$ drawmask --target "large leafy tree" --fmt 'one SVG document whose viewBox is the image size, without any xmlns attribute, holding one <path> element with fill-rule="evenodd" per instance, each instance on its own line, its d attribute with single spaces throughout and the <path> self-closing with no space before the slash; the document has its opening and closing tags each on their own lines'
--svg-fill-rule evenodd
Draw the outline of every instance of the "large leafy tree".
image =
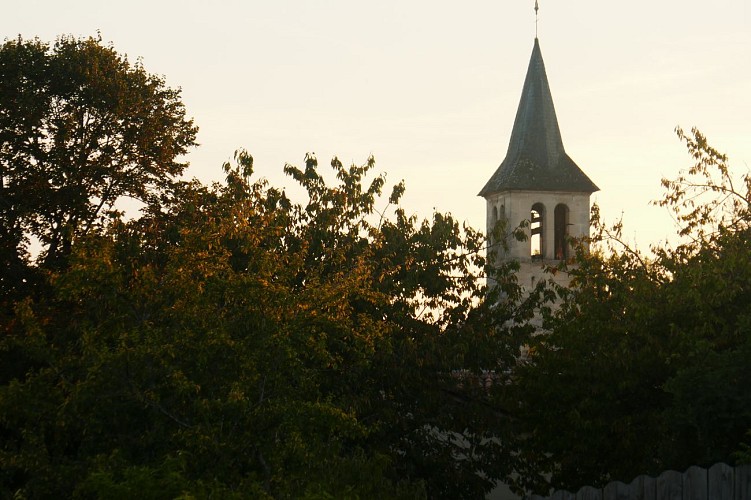
<svg viewBox="0 0 751 500">
<path fill-rule="evenodd" d="M 545 492 L 550 486 L 575 490 L 584 485 L 600 485 L 611 480 L 629 481 L 639 474 L 657 474 L 667 469 L 682 470 L 692 465 L 708 466 L 718 461 L 733 463 L 751 425 L 751 398 L 746 388 L 751 378 L 748 361 L 751 350 L 750 312 L 751 288 L 750 214 L 751 177 L 734 177 L 726 156 L 713 149 L 697 129 L 688 134 L 678 130 L 679 137 L 684 140 L 694 164 L 674 180 L 664 180 L 665 196 L 658 203 L 674 211 L 681 243 L 674 247 L 660 246 L 649 257 L 625 245 L 620 237 L 620 223 L 607 228 L 593 212 L 595 252 L 578 252 L 572 290 L 563 290 L 560 307 L 547 324 L 552 334 L 534 338 L 531 361 L 520 368 L 514 389 L 523 430 L 518 434 L 530 469 L 539 473 L 525 476 L 525 487 Z"/>
<path fill-rule="evenodd" d="M 147 73 L 139 61 L 135 65 L 96 38 L 79 39 L 64 35 L 51 45 L 37 40 L 6 40 L 0 47 L 0 249 L 1 265 L 10 271 L 2 277 L 3 290 L 11 289 L 21 282 L 28 263 L 30 240 L 40 245 L 41 265 L 52 267 L 61 265 L 70 252 L 73 242 L 105 220 L 120 198 L 129 197 L 148 204 L 169 190 L 174 179 L 181 174 L 186 165 L 179 159 L 194 142 L 197 129 L 186 116 L 179 90 L 167 87 L 163 78 Z"/>
<path fill-rule="evenodd" d="M 384 177 L 367 178 L 374 161 L 348 167 L 332 160 L 336 183 L 328 184 L 311 155 L 301 169 L 288 164 L 285 171 L 305 189 L 306 199 L 295 203 L 281 190 L 252 179 L 252 157 L 240 152 L 235 165 L 225 165 L 226 182 L 208 188 L 195 182 L 179 184 L 173 198 L 151 206 L 136 221 L 114 221 L 105 231 L 89 232 L 72 250 L 68 267 L 50 274 L 51 293 L 43 298 L 18 302 L 0 348 L 26 360 L 23 371 L 6 369 L 0 390 L 0 480 L 4 491 L 40 497 L 56 492 L 82 496 L 124 496 L 147 490 L 162 498 L 181 494 L 254 497 L 363 498 L 419 497 L 478 498 L 510 470 L 511 450 L 497 429 L 508 416 L 499 402 L 531 309 L 514 300 L 484 302 L 484 237 L 443 213 L 421 222 L 397 206 L 404 185 L 398 184 L 383 198 Z M 507 297 L 520 297 L 511 266 L 497 273 Z"/>
</svg>

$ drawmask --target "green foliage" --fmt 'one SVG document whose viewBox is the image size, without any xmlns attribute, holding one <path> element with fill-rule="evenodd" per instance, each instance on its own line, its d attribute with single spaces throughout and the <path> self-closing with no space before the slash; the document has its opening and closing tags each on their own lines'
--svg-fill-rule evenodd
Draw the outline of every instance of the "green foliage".
<svg viewBox="0 0 751 500">
<path fill-rule="evenodd" d="M 527 294 L 515 280 L 519 263 L 485 260 L 486 237 L 441 212 L 421 221 L 398 205 L 406 186 L 398 182 L 385 196 L 385 176 L 371 176 L 375 160 L 347 167 L 334 157 L 329 183 L 313 155 L 283 169 L 305 192 L 303 201 L 289 200 L 285 191 L 253 178 L 253 156 L 242 150 L 224 168 L 226 181 L 209 186 L 176 180 L 185 166 L 176 159 L 194 144 L 196 131 L 174 90 L 95 39 L 60 38 L 52 47 L 39 41 L 7 40 L 0 49 L 0 251 L 8 272 L 0 276 L 0 497 L 121 498 L 150 495 L 154 498 L 479 498 L 502 478 L 521 491 L 569 488 L 719 461 L 748 460 L 751 399 L 745 389 L 750 379 L 751 275 L 751 180 L 734 178 L 725 157 L 711 148 L 700 132 L 679 133 L 697 164 L 674 180 L 663 180 L 667 192 L 659 203 L 674 210 L 684 240 L 676 248 L 654 248 L 650 257 L 623 244 L 620 222 L 607 228 L 593 207 L 593 238 L 578 247 L 575 265 L 567 267 L 573 281 L 570 290 L 541 282 Z M 490 239 L 490 260 L 524 230 L 506 228 L 501 221 Z M 124 196 L 144 203 L 140 216 L 125 221 L 114 205 Z M 33 239 L 43 245 L 39 260 L 31 261 L 28 246 Z M 537 335 L 532 318 L 542 314 L 546 335 Z M 519 360 L 520 346 L 529 347 L 529 358 Z"/>
<path fill-rule="evenodd" d="M 518 370 L 518 385 L 514 386 L 520 405 L 520 448 L 524 450 L 528 469 L 537 472 L 523 477 L 523 487 L 545 492 L 551 486 L 575 491 L 583 485 L 601 485 L 611 480 L 630 481 L 634 476 L 724 461 L 733 463 L 751 423 L 751 403 L 746 386 L 751 379 L 748 360 L 751 353 L 749 304 L 751 300 L 751 247 L 749 243 L 749 178 L 734 179 L 726 158 L 708 145 L 706 140 L 696 129 L 690 137 L 678 130 L 696 164 L 673 181 L 663 180 L 667 192 L 659 204 L 671 208 L 682 225 L 678 233 L 685 238 L 677 248 L 655 247 L 651 258 L 627 246 L 620 236 L 620 222 L 609 228 L 600 222 L 597 207 L 593 208 L 593 240 L 595 252 L 578 251 L 571 290 L 560 290 L 563 300 L 546 325 L 552 333 L 533 339 L 531 362 Z"/>
<path fill-rule="evenodd" d="M 1 282 L 4 290 L 20 286 L 28 273 L 29 245 L 32 239 L 42 246 L 41 256 L 46 267 L 62 265 L 74 241 L 116 214 L 114 206 L 118 198 L 127 197 L 149 204 L 170 190 L 174 179 L 181 174 L 186 164 L 176 160 L 194 144 L 196 129 L 186 117 L 179 90 L 168 88 L 161 77 L 148 74 L 140 63 L 132 64 L 112 48 L 93 38 L 79 39 L 63 36 L 51 46 L 38 40 L 6 40 L 0 47 L 0 187 L 1 194 L 0 211 L 2 264 L 11 271 Z"/>
<path fill-rule="evenodd" d="M 209 187 L 193 182 L 174 184 L 171 196 L 146 206 L 142 217 L 127 222 L 116 218 L 106 227 L 78 236 L 65 267 L 49 274 L 49 294 L 20 301 L 0 343 L 0 352 L 27 360 L 22 367 L 6 367 L 0 393 L 0 485 L 5 493 L 42 498 L 54 491 L 82 497 L 123 497 L 148 488 L 156 497 L 251 496 L 325 498 L 479 497 L 509 471 L 508 452 L 497 439 L 498 389 L 482 388 L 483 370 L 503 371 L 520 347 L 493 329 L 483 307 L 484 238 L 443 213 L 420 223 L 396 205 L 405 187 L 399 183 L 382 203 L 383 176 L 365 181 L 375 162 L 346 168 L 335 158 L 331 164 L 337 183 L 328 186 L 313 156 L 306 156 L 304 169 L 287 164 L 285 171 L 306 190 L 307 199 L 297 204 L 263 181 L 252 181 L 253 158 L 241 150 L 234 165 L 225 164 L 226 182 Z"/>
<path fill-rule="evenodd" d="M 745 442 L 741 443 L 740 450 L 735 453 L 735 457 L 738 464 L 751 464 L 751 428 L 746 434 Z"/>
</svg>

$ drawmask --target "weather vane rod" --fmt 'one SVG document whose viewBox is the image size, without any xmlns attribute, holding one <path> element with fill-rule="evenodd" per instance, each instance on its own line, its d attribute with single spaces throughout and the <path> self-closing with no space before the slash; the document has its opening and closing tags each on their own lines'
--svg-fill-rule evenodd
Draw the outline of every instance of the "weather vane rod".
<svg viewBox="0 0 751 500">
<path fill-rule="evenodd" d="M 535 36 L 537 39 L 538 33 L 538 13 L 539 9 L 538 0 L 535 0 L 535 8 L 534 6 L 535 14 Z"/>
</svg>

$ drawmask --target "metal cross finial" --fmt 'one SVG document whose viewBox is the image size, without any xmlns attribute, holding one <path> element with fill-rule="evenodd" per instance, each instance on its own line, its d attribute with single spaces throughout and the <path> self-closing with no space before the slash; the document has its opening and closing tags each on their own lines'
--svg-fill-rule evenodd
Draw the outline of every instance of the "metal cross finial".
<svg viewBox="0 0 751 500">
<path fill-rule="evenodd" d="M 535 0 L 535 7 L 534 7 L 536 19 L 535 17 L 535 35 L 537 39 L 538 31 L 538 13 L 539 9 L 538 0 Z"/>
</svg>

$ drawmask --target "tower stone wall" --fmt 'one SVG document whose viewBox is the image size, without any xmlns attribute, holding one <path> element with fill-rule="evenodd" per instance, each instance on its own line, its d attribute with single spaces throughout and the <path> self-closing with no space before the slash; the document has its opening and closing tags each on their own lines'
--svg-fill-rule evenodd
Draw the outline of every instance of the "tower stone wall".
<svg viewBox="0 0 751 500">
<path fill-rule="evenodd" d="M 504 251 L 497 245 L 493 245 L 491 250 L 499 260 L 516 260 L 520 266 L 518 277 L 519 283 L 526 288 L 534 286 L 540 279 L 553 279 L 564 286 L 570 284 L 567 273 L 547 274 L 543 268 L 570 259 L 573 255 L 570 239 L 589 236 L 590 195 L 599 189 L 565 152 L 538 40 L 534 45 L 506 155 L 503 161 L 479 193 L 486 199 L 487 230 L 490 235 L 499 220 L 506 220 L 507 235 L 526 220 L 527 241 L 518 241 L 512 237 L 505 237 L 509 248 Z"/>
<path fill-rule="evenodd" d="M 544 273 L 543 268 L 567 260 L 573 256 L 573 250 L 570 244 L 571 237 L 578 239 L 589 236 L 590 202 L 588 193 L 545 191 L 504 191 L 487 197 L 486 209 L 487 233 L 491 233 L 499 220 L 505 218 L 506 236 L 508 251 L 502 252 L 498 246 L 494 247 L 496 259 L 515 260 L 519 262 L 520 268 L 518 275 L 519 283 L 525 287 L 534 286 L 538 280 L 552 278 L 561 285 L 568 285 L 569 279 L 567 273 L 559 273 L 554 276 Z M 525 241 L 517 241 L 510 233 L 524 221 L 531 222 L 532 207 L 540 207 L 544 210 L 539 214 L 541 229 L 539 239 L 539 254 L 533 255 L 538 246 L 533 246 L 532 224 L 527 224 Z M 565 207 L 565 232 L 563 236 L 564 249 L 556 245 L 556 236 L 555 213 L 556 207 Z"/>
</svg>

